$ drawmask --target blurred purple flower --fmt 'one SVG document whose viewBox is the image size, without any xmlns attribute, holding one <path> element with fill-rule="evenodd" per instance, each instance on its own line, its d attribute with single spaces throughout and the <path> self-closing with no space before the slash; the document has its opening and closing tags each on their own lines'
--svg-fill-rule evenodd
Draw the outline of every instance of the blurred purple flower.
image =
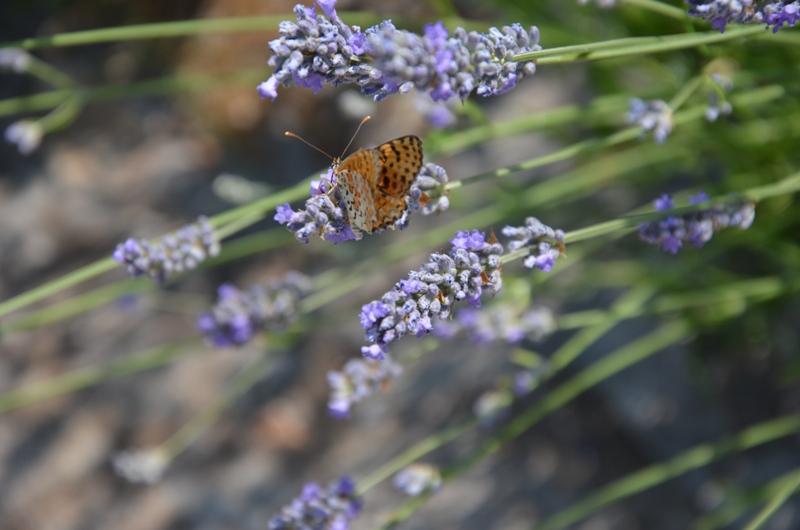
<svg viewBox="0 0 800 530">
<path fill-rule="evenodd" d="M 678 216 L 669 216 L 657 221 L 651 221 L 639 224 L 639 232 L 640 238 L 647 243 L 658 246 L 667 253 L 676 254 L 685 242 L 691 243 L 699 248 L 711 239 L 714 233 L 724 228 L 735 226 L 746 230 L 752 223 L 755 213 L 755 206 L 753 202 L 746 201 L 716 206 L 703 210 L 692 212 Z M 656 211 L 666 211 L 673 208 L 671 197 L 666 195 L 655 201 Z M 689 199 L 690 204 L 699 204 L 709 201 L 710 197 L 702 191 L 701 193 Z"/>
<path fill-rule="evenodd" d="M 247 291 L 241 291 L 229 284 L 223 284 L 218 289 L 218 301 L 209 312 L 198 316 L 197 329 L 205 336 L 208 343 L 217 348 L 243 345 L 250 341 L 259 330 L 283 330 L 296 319 L 300 300 L 310 291 L 310 280 L 300 273 L 290 272 L 283 277 L 263 285 L 255 285 Z"/>
<path fill-rule="evenodd" d="M 215 236 L 213 227 L 205 216 L 200 216 L 195 223 L 186 225 L 178 230 L 155 240 L 137 239 L 130 238 L 123 243 L 119 244 L 113 254 L 113 259 L 126 266 L 130 275 L 134 277 L 146 275 L 156 283 L 163 283 L 173 275 L 195 268 L 209 257 L 216 256 L 220 250 L 220 245 Z"/>
<path fill-rule="evenodd" d="M 273 518 L 268 525 L 268 530 L 349 530 L 351 522 L 355 519 L 362 507 L 362 502 L 355 492 L 355 483 L 348 477 L 343 477 L 324 490 L 317 484 L 312 482 L 305 485 L 300 496 L 296 498 L 288 505 L 283 508 L 281 514 Z"/>
</svg>

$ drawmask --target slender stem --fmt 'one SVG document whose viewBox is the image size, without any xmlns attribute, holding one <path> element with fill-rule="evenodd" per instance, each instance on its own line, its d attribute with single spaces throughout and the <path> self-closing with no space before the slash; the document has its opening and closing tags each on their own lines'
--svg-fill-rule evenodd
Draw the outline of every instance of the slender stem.
<svg viewBox="0 0 800 530">
<path fill-rule="evenodd" d="M 727 455 L 755 447 L 795 433 L 800 432 L 800 416 L 794 415 L 772 420 L 753 426 L 732 437 L 713 444 L 703 444 L 690 449 L 667 461 L 650 466 L 613 482 L 578 502 L 537 524 L 535 530 L 560 530 L 586 517 L 611 504 L 656 486 L 690 471 L 706 465 Z M 800 472 L 793 481 L 789 481 L 786 486 L 773 500 L 777 507 L 800 486 Z M 746 530 L 754 530 L 760 526 L 748 526 Z"/>
<path fill-rule="evenodd" d="M 629 289 L 605 314 L 605 319 L 595 321 L 591 327 L 587 327 L 571 337 L 554 352 L 550 359 L 552 371 L 551 377 L 568 366 L 591 345 L 617 325 L 621 321 L 641 313 L 646 301 L 651 298 L 654 293 L 654 289 L 646 286 Z M 558 329 L 562 329 L 559 318 Z"/>
<path fill-rule="evenodd" d="M 514 57 L 514 61 L 518 62 L 535 60 L 539 65 L 554 64 L 584 60 L 598 60 L 666 52 L 695 47 L 700 45 L 724 42 L 746 37 L 764 34 L 763 26 L 759 25 L 755 27 L 741 28 L 729 28 L 724 34 L 717 31 L 702 33 L 683 34 L 661 37 L 640 37 L 601 42 L 583 45 L 568 46 L 518 54 Z"/>
<path fill-rule="evenodd" d="M 676 112 L 691 95 L 700 87 L 703 82 L 704 78 L 701 74 L 694 77 L 684 85 L 680 91 L 672 98 L 668 104 L 672 112 Z"/>
<path fill-rule="evenodd" d="M 170 94 L 204 92 L 231 85 L 254 85 L 264 78 L 264 69 L 248 69 L 226 74 L 201 74 L 176 76 L 121 85 L 110 85 L 88 88 L 65 89 L 0 101 L 0 116 L 50 109 L 60 104 L 71 97 L 77 98 L 82 102 L 111 100 L 123 98 Z"/>
<path fill-rule="evenodd" d="M 104 305 L 124 296 L 141 293 L 153 288 L 154 284 L 145 278 L 138 278 L 114 283 L 68 299 L 25 315 L 5 325 L 0 328 L 0 336 L 5 336 L 15 332 L 37 328 L 70 318 L 100 306 Z"/>
<path fill-rule="evenodd" d="M 791 496 L 797 493 L 800 488 L 800 470 L 798 470 L 785 484 L 775 496 L 770 501 L 742 530 L 757 530 L 763 526 Z"/>
<path fill-rule="evenodd" d="M 657 13 L 672 18 L 683 21 L 688 18 L 693 21 L 704 22 L 694 18 L 689 18 L 683 9 L 663 3 L 663 2 L 652 0 L 621 0 L 621 4 L 634 6 Z"/>
<path fill-rule="evenodd" d="M 0 317 L 8 314 L 20 308 L 33 303 L 89 279 L 113 269 L 119 265 L 110 257 L 93 263 L 39 287 L 26 292 L 0 303 Z"/>
<path fill-rule="evenodd" d="M 358 481 L 358 494 L 362 495 L 382 481 L 399 471 L 399 470 L 457 438 L 477 424 L 477 419 L 470 419 L 457 425 L 444 430 L 423 440 L 389 461 L 367 477 Z"/>
<path fill-rule="evenodd" d="M 108 381 L 168 364 L 184 356 L 207 350 L 197 347 L 198 342 L 195 338 L 147 349 L 121 360 L 110 363 L 104 366 L 95 366 L 77 370 L 34 383 L 0 394 L 0 413 L 3 413 L 64 395 Z"/>
<path fill-rule="evenodd" d="M 65 33 L 49 36 L 32 38 L 0 43 L 0 48 L 15 47 L 29 50 L 46 47 L 63 47 L 123 41 L 189 36 L 212 33 L 276 32 L 281 21 L 294 19 L 294 15 L 290 13 L 276 15 L 264 16 L 227 17 L 208 19 L 142 24 L 110 28 L 105 28 Z M 350 25 L 371 26 L 380 22 L 385 18 L 392 19 L 398 27 L 421 27 L 420 19 L 401 16 L 391 16 L 381 17 L 371 12 L 343 11 L 337 14 Z M 450 30 L 457 25 L 462 25 L 468 29 L 485 27 L 485 23 L 466 21 L 456 16 L 439 17 Z"/>
<path fill-rule="evenodd" d="M 235 400 L 254 386 L 264 375 L 271 366 L 271 360 L 267 354 L 263 353 L 243 367 L 223 393 L 217 396 L 200 410 L 197 414 L 159 447 L 171 458 L 175 457 L 211 427 L 219 418 L 224 411 L 230 407 Z"/>
<path fill-rule="evenodd" d="M 30 38 L 10 42 L 0 43 L 0 48 L 11 47 L 30 49 L 49 47 L 62 47 L 122 41 L 187 36 L 209 33 L 230 33 L 275 31 L 281 21 L 292 18 L 288 13 L 283 15 L 235 17 L 142 24 L 110 28 L 105 28 L 65 33 L 50 36 Z M 360 13 L 351 13 L 347 16 L 364 21 L 374 19 L 374 15 L 367 15 Z"/>
<path fill-rule="evenodd" d="M 625 346 L 597 362 L 550 392 L 530 408 L 515 418 L 497 434 L 488 440 L 456 466 L 442 473 L 443 480 L 447 482 L 456 478 L 479 461 L 500 449 L 504 444 L 522 434 L 545 417 L 592 387 L 634 364 L 683 339 L 690 331 L 690 326 L 686 322 L 677 321 L 666 324 L 647 335 Z M 430 498 L 430 493 L 415 498 L 403 504 L 381 528 L 385 529 L 394 528 L 412 514 Z"/>
<path fill-rule="evenodd" d="M 40 60 L 34 56 L 30 56 L 27 71 L 29 74 L 58 88 L 69 89 L 75 87 L 76 83 L 71 77 L 57 69 L 48 63 Z"/>
</svg>

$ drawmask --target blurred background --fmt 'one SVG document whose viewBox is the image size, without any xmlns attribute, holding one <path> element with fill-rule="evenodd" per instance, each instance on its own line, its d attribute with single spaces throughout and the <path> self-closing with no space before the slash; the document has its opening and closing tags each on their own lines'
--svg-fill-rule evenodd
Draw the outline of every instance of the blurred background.
<svg viewBox="0 0 800 530">
<path fill-rule="evenodd" d="M 409 365 L 387 392 L 357 406 L 349 422 L 328 417 L 326 374 L 358 355 L 363 339 L 357 312 L 447 243 L 454 230 L 431 247 L 414 243 L 424 234 L 495 202 L 513 226 L 534 214 L 550 226 L 573 230 L 618 217 L 666 192 L 703 189 L 712 194 L 767 183 L 796 169 L 797 132 L 783 127 L 797 115 L 798 53 L 754 42 L 743 49 L 730 45 L 748 87 L 783 84 L 788 96 L 713 124 L 695 123 L 678 130 L 664 161 L 622 177 L 611 164 L 608 179 L 575 191 L 575 198 L 530 209 L 509 199 L 534 185 L 604 157 L 598 153 L 455 191 L 452 209 L 439 216 L 413 218 L 409 229 L 334 246 L 316 239 L 302 246 L 269 217 L 240 235 L 273 234 L 269 249 L 192 274 L 160 290 L 149 290 L 46 326 L 0 337 L 0 393 L 40 384 L 71 373 L 94 374 L 97 385 L 20 407 L 0 398 L 0 529 L 260 529 L 311 480 L 327 483 L 344 474 L 359 479 L 420 440 L 472 415 L 474 400 L 514 372 L 509 345 L 478 346 L 464 337 L 445 342 Z M 353 143 L 357 149 L 410 133 L 423 137 L 428 154 L 451 137 L 428 126 L 415 96 L 394 96 L 376 104 L 352 88 L 282 89 L 276 102 L 259 100 L 254 86 L 267 78 L 268 41 L 278 34 L 273 31 L 217 34 L 35 49 L 32 53 L 86 87 L 134 87 L 129 96 L 98 98 L 84 105 L 73 124 L 45 136 L 39 149 L 23 157 L 12 144 L 0 142 L 0 302 L 107 256 L 127 237 L 153 237 L 297 183 L 330 164 L 324 156 L 282 134 L 288 129 L 337 156 L 364 115 L 373 116 Z M 411 529 L 526 529 L 610 481 L 696 445 L 735 434 L 750 425 L 796 411 L 800 402 L 796 297 L 788 292 L 762 304 L 686 311 L 695 328 L 691 341 L 683 341 L 589 390 L 448 485 L 402 526 Z M 759 209 L 752 231 L 719 234 L 702 252 L 691 248 L 674 257 L 639 243 L 634 235 L 581 243 L 589 255 L 543 285 L 515 263 L 507 267 L 511 290 L 532 291 L 535 301 L 559 314 L 609 306 L 634 281 L 666 293 L 701 290 L 730 280 L 789 274 L 797 267 L 797 210 L 786 196 Z M 168 364 L 128 375 L 104 368 L 145 349 L 197 337 L 194 318 L 213 303 L 217 286 L 226 281 L 243 288 L 296 269 L 312 277 L 333 269 L 345 271 L 391 248 L 402 252 L 367 275 L 358 287 L 307 316 L 288 337 L 263 336 L 238 350 L 189 347 Z M 761 486 L 800 465 L 799 438 L 792 436 L 723 459 L 614 506 L 570 527 L 585 530 L 737 528 L 742 516 L 720 526 L 698 526 L 725 501 L 751 506 Z M 545 67 L 507 94 L 457 107 L 457 131 L 569 105 L 585 105 L 602 95 L 669 98 L 710 60 L 695 50 L 635 59 Z M 6 0 L 0 8 L 0 41 L 125 25 L 235 16 L 292 15 L 289 1 Z M 683 25 L 636 10 L 602 11 L 571 2 L 469 1 L 455 3 L 456 14 L 476 25 L 539 24 L 544 48 L 613 38 L 681 32 Z M 540 132 L 523 132 L 434 158 L 455 181 L 542 155 L 586 137 L 606 135 L 624 126 L 624 104 L 619 112 Z M 114 474 L 110 459 L 115 452 L 158 446 L 224 392 L 237 372 L 268 350 L 270 365 L 252 388 L 234 400 L 218 420 L 171 462 L 162 480 L 152 485 L 132 485 Z M 340 0 L 338 10 L 401 16 L 416 30 L 449 10 L 445 3 Z M 593 344 L 554 384 L 655 327 L 660 316 L 628 320 Z M 375 528 L 404 498 L 386 482 L 371 490 L 355 528 Z M 443 467 L 455 464 L 492 431 L 478 428 L 425 459 Z M 26 96 L 51 89 L 30 76 L 0 73 L 0 100 Z M 126 279 L 120 268 L 41 302 L 41 307 Z M 774 530 L 800 528 L 800 502 L 787 503 L 766 527 Z M 545 358 L 572 335 L 561 331 L 540 344 L 522 343 Z M 140 83 L 174 76 L 189 81 L 178 88 L 147 91 Z M 633 156 L 650 157 L 654 151 L 651 140 L 623 148 Z M 2 115 L 0 128 L 32 114 Z M 395 348 L 398 354 L 418 346 L 409 339 Z M 754 142 L 754 123 L 764 135 Z"/>
</svg>

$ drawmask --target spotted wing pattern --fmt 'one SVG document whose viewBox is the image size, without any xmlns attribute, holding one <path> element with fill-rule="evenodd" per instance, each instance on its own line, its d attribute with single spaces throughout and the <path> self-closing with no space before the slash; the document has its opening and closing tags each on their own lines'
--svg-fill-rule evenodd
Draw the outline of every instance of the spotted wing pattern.
<svg viewBox="0 0 800 530">
<path fill-rule="evenodd" d="M 337 165 L 335 169 L 341 197 L 346 206 L 349 223 L 356 237 L 360 240 L 362 231 L 369 233 L 379 229 L 393 228 L 396 221 L 402 217 L 407 208 L 405 197 L 421 168 L 422 162 L 422 149 L 420 139 L 414 136 L 405 136 L 380 145 L 373 149 L 364 149 L 356 152 Z"/>
</svg>

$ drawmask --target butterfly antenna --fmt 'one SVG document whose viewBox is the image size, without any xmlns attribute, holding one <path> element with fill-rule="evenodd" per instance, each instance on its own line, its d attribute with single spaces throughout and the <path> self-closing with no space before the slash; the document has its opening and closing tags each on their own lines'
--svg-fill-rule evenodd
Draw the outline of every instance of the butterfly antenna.
<svg viewBox="0 0 800 530">
<path fill-rule="evenodd" d="M 296 138 L 310 147 L 325 155 L 331 159 L 335 161 L 334 157 L 329 154 L 316 146 L 307 141 L 301 137 L 291 132 L 285 131 L 285 136 Z"/>
<path fill-rule="evenodd" d="M 361 122 L 358 127 L 357 129 L 351 138 L 350 142 L 347 145 L 343 152 L 341 157 L 339 158 L 343 158 L 345 154 L 353 142 L 355 138 L 359 132 L 361 128 L 367 121 L 371 119 L 371 117 L 370 116 L 366 116 Z"/>
</svg>

